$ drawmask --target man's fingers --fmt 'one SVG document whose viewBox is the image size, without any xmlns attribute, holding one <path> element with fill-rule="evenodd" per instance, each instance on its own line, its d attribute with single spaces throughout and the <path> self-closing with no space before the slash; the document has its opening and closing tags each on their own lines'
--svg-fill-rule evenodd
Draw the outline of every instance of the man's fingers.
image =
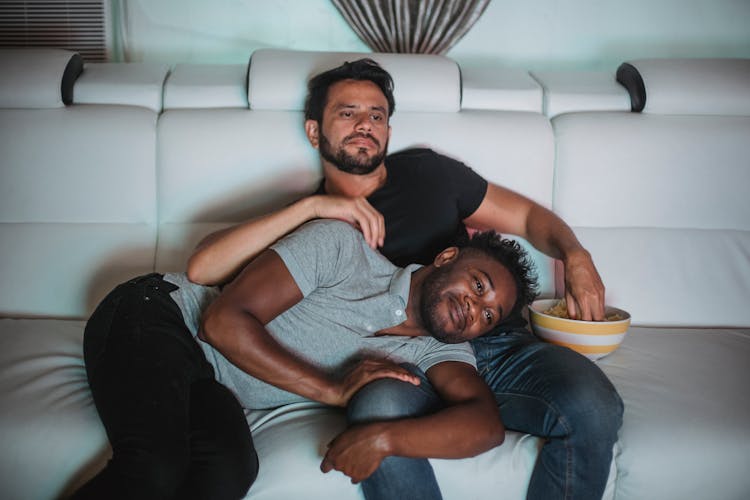
<svg viewBox="0 0 750 500">
<path fill-rule="evenodd" d="M 567 292 L 565 294 L 566 305 L 567 307 L 568 316 L 573 319 L 579 319 L 578 311 L 575 299 L 574 298 L 571 293 Z"/>
<path fill-rule="evenodd" d="M 377 369 L 372 374 L 372 380 L 383 378 L 393 378 L 416 385 L 420 384 L 420 378 L 399 365 L 391 365 L 390 364 Z"/>
<path fill-rule="evenodd" d="M 570 293 L 566 293 L 566 302 L 569 316 L 572 318 L 587 321 L 600 321 L 604 319 L 604 307 L 601 296 L 596 294 L 584 294 L 583 296 L 575 297 Z"/>
<path fill-rule="evenodd" d="M 371 248 L 376 249 L 383 246 L 385 231 L 385 225 L 383 215 L 376 211 L 364 198 L 353 200 L 352 217 L 357 225 L 361 230 L 366 241 Z"/>
</svg>

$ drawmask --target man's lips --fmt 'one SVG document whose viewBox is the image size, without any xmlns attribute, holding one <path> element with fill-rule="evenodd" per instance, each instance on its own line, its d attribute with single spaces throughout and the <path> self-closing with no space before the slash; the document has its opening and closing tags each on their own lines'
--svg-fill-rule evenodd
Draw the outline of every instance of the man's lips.
<svg viewBox="0 0 750 500">
<path fill-rule="evenodd" d="M 463 331 L 465 327 L 466 321 L 466 317 L 465 313 L 463 309 L 458 301 L 455 297 L 451 296 L 449 299 L 449 313 L 452 320 L 458 331 Z"/>
</svg>

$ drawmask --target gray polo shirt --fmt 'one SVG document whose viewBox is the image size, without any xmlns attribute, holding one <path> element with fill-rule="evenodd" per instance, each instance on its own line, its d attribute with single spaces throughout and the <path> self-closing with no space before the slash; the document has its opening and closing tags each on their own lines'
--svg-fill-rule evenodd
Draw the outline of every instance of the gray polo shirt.
<svg viewBox="0 0 750 500">
<path fill-rule="evenodd" d="M 395 266 L 377 252 L 369 248 L 361 234 L 343 221 L 319 220 L 307 223 L 271 247 L 282 259 L 303 295 L 302 300 L 267 324 L 266 329 L 282 346 L 326 372 L 339 373 L 350 363 L 366 356 L 412 363 L 425 371 L 439 362 L 460 361 L 476 366 L 473 351 L 468 344 L 444 344 L 431 337 L 375 336 L 375 332 L 402 323 L 405 318 L 412 272 L 420 266 L 413 265 L 403 269 Z M 279 389 L 253 377 L 234 366 L 210 345 L 196 338 L 215 370 L 216 379 L 235 393 L 243 407 L 250 409 L 268 408 L 305 400 L 301 396 Z M 196 336 L 202 311 L 219 293 L 218 288 L 198 286 L 188 281 L 184 274 L 167 274 L 165 279 L 181 287 L 171 294 L 182 310 L 188 329 Z"/>
</svg>

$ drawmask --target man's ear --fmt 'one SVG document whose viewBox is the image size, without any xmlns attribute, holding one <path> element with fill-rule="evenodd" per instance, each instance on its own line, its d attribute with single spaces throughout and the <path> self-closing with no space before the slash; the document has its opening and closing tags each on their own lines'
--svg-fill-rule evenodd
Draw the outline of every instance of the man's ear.
<svg viewBox="0 0 750 500">
<path fill-rule="evenodd" d="M 433 262 L 435 267 L 440 267 L 443 265 L 451 263 L 457 259 L 460 252 L 460 248 L 453 246 L 447 248 L 438 254 L 435 258 Z"/>
<path fill-rule="evenodd" d="M 306 120 L 304 126 L 306 135 L 309 141 L 314 148 L 318 149 L 319 145 L 319 123 L 315 120 L 310 119 Z"/>
</svg>

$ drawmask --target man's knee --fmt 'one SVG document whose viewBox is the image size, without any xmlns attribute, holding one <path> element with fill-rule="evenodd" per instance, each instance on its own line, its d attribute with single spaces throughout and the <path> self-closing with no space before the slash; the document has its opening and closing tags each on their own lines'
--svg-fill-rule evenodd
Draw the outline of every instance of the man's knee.
<svg viewBox="0 0 750 500">
<path fill-rule="evenodd" d="M 244 497 L 257 477 L 258 471 L 258 456 L 253 448 L 239 453 L 225 453 L 221 456 L 215 457 L 210 467 L 202 467 L 193 472 L 195 477 L 191 477 L 184 485 L 182 494 L 179 498 L 211 498 L 219 500 L 230 500 Z"/>
<path fill-rule="evenodd" d="M 623 401 L 615 388 L 603 372 L 593 362 L 586 372 L 586 376 L 577 379 L 576 383 L 566 387 L 561 410 L 574 432 L 584 433 L 605 440 L 615 440 L 622 423 L 624 407 Z"/>
<path fill-rule="evenodd" d="M 185 479 L 189 468 L 189 456 L 186 450 L 159 450 L 151 449 L 126 452 L 118 450 L 106 468 L 109 484 L 121 494 L 123 498 L 160 499 L 173 497 Z"/>
<path fill-rule="evenodd" d="M 415 367 L 407 366 L 410 370 L 419 375 L 421 379 L 420 386 L 390 378 L 378 379 L 362 387 L 351 399 L 347 407 L 347 415 L 350 423 L 361 423 L 379 420 L 389 420 L 420 415 L 434 411 L 439 407 L 439 399 L 421 370 Z"/>
</svg>

